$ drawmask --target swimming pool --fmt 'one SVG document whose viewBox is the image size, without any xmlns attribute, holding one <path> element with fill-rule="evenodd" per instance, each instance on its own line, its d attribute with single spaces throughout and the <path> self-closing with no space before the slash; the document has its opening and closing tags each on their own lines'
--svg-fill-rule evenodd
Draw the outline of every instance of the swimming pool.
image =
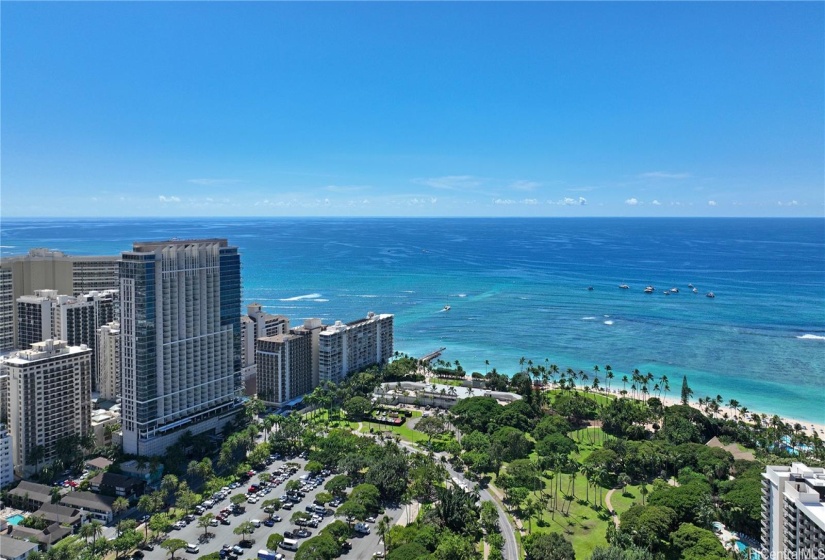
<svg viewBox="0 0 825 560">
<path fill-rule="evenodd" d="M 6 518 L 7 522 L 11 525 L 18 525 L 24 518 L 24 516 L 17 514 Z"/>
<path fill-rule="evenodd" d="M 748 548 L 746 544 L 741 541 L 737 540 L 736 545 L 740 553 L 745 552 Z M 751 548 L 750 560 L 761 560 L 762 557 L 760 553 L 756 551 Z"/>
</svg>

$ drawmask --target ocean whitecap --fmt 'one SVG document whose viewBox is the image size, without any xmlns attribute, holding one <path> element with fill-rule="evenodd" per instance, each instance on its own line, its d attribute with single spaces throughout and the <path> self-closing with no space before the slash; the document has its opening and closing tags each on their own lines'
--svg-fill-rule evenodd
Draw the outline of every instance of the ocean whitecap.
<svg viewBox="0 0 825 560">
<path fill-rule="evenodd" d="M 310 299 L 314 300 L 315 299 L 319 298 L 323 295 L 318 293 L 311 294 L 307 294 L 288 298 L 283 298 L 279 300 L 283 302 L 294 301 L 298 301 Z"/>
<path fill-rule="evenodd" d="M 805 334 L 803 335 L 795 337 L 798 339 L 815 340 L 821 340 L 825 341 L 825 336 L 816 335 L 812 334 Z"/>
<path fill-rule="evenodd" d="M 614 323 L 615 322 L 611 320 L 607 320 L 603 322 L 606 325 L 613 325 Z"/>
</svg>

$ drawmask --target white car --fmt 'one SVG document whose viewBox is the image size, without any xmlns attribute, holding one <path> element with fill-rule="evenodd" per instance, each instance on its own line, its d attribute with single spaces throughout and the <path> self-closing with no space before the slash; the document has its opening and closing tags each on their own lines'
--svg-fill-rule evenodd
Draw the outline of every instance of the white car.
<svg viewBox="0 0 825 560">
<path fill-rule="evenodd" d="M 257 528 L 261 526 L 261 521 L 258 519 L 253 519 L 250 521 L 253 526 Z"/>
<path fill-rule="evenodd" d="M 186 552 L 191 553 L 199 553 L 199 549 L 198 545 L 190 543 L 188 543 L 185 548 Z"/>
<path fill-rule="evenodd" d="M 252 496 L 247 499 L 247 502 L 251 504 L 255 504 L 258 502 L 259 498 L 256 496 Z"/>
</svg>

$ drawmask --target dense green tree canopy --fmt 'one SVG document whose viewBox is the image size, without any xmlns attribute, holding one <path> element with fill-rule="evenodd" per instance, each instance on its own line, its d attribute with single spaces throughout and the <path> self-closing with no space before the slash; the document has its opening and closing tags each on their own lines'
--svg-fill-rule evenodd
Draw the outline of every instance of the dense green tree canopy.
<svg viewBox="0 0 825 560">
<path fill-rule="evenodd" d="M 507 462 L 522 458 L 526 458 L 533 450 L 533 442 L 527 439 L 523 431 L 509 427 L 504 427 L 495 432 L 491 438 L 491 442 L 493 450 L 498 449 L 502 460 Z"/>
<path fill-rule="evenodd" d="M 676 525 L 676 513 L 668 507 L 653 505 L 634 505 L 620 515 L 620 528 L 622 533 L 629 535 L 632 541 L 638 546 L 655 551 L 663 550 L 666 546 L 670 533 Z"/>
<path fill-rule="evenodd" d="M 558 533 L 538 533 L 527 536 L 523 541 L 526 554 L 528 560 L 575 560 L 575 554 L 571 544 Z"/>
<path fill-rule="evenodd" d="M 550 457 L 558 455 L 566 457 L 577 450 L 577 446 L 575 442 L 564 434 L 552 432 L 546 435 L 536 443 L 536 451 L 539 456 Z"/>
<path fill-rule="evenodd" d="M 454 417 L 453 423 L 460 428 L 462 432 L 469 433 L 473 431 L 487 432 L 490 426 L 495 426 L 495 420 L 500 413 L 503 407 L 493 397 L 471 397 L 466 399 L 461 400 L 451 409 L 451 413 Z"/>
<path fill-rule="evenodd" d="M 366 418 L 369 414 L 372 408 L 372 403 L 364 397 L 356 396 L 349 399 L 344 403 L 343 408 L 349 418 L 356 420 L 360 420 Z"/>
<path fill-rule="evenodd" d="M 317 536 L 310 538 L 301 544 L 295 554 L 295 560 L 331 560 L 337 557 L 340 553 L 340 546 L 331 536 L 322 534 Z"/>
<path fill-rule="evenodd" d="M 681 555 L 678 557 L 684 560 L 725 560 L 728 556 L 726 551 L 714 533 L 708 530 L 700 528 L 688 523 L 682 523 L 679 528 L 670 535 L 673 551 Z"/>
</svg>

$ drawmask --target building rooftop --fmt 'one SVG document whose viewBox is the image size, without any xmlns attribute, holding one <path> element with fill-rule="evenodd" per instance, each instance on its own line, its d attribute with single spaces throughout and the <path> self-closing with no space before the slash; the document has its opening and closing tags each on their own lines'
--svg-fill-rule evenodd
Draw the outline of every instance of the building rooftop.
<svg viewBox="0 0 825 560">
<path fill-rule="evenodd" d="M 115 473 L 105 472 L 97 475 L 90 480 L 91 486 L 98 486 L 102 485 L 126 489 L 137 486 L 144 485 L 143 481 L 128 476 Z"/>
<path fill-rule="evenodd" d="M 87 467 L 99 470 L 104 470 L 114 463 L 110 460 L 102 456 L 86 461 L 86 465 Z"/>
<path fill-rule="evenodd" d="M 27 555 L 30 551 L 38 549 L 38 543 L 34 542 L 30 542 L 4 535 L 0 535 L 0 558 L 7 559 L 19 558 L 19 557 Z"/>
<path fill-rule="evenodd" d="M 169 246 L 182 246 L 195 244 L 216 243 L 223 247 L 228 247 L 228 241 L 224 238 L 209 238 L 205 239 L 176 239 L 160 241 L 133 242 L 133 251 L 140 252 L 153 250 Z"/>
<path fill-rule="evenodd" d="M 8 494 L 23 498 L 29 497 L 28 498 L 38 502 L 49 503 L 51 502 L 51 487 L 23 480 L 19 483 L 17 487 L 10 491 Z"/>
<path fill-rule="evenodd" d="M 104 511 L 112 511 L 112 505 L 115 499 L 111 497 L 84 491 L 79 491 L 75 492 L 71 492 L 62 498 L 60 502 L 62 504 L 80 508 Z"/>
</svg>

